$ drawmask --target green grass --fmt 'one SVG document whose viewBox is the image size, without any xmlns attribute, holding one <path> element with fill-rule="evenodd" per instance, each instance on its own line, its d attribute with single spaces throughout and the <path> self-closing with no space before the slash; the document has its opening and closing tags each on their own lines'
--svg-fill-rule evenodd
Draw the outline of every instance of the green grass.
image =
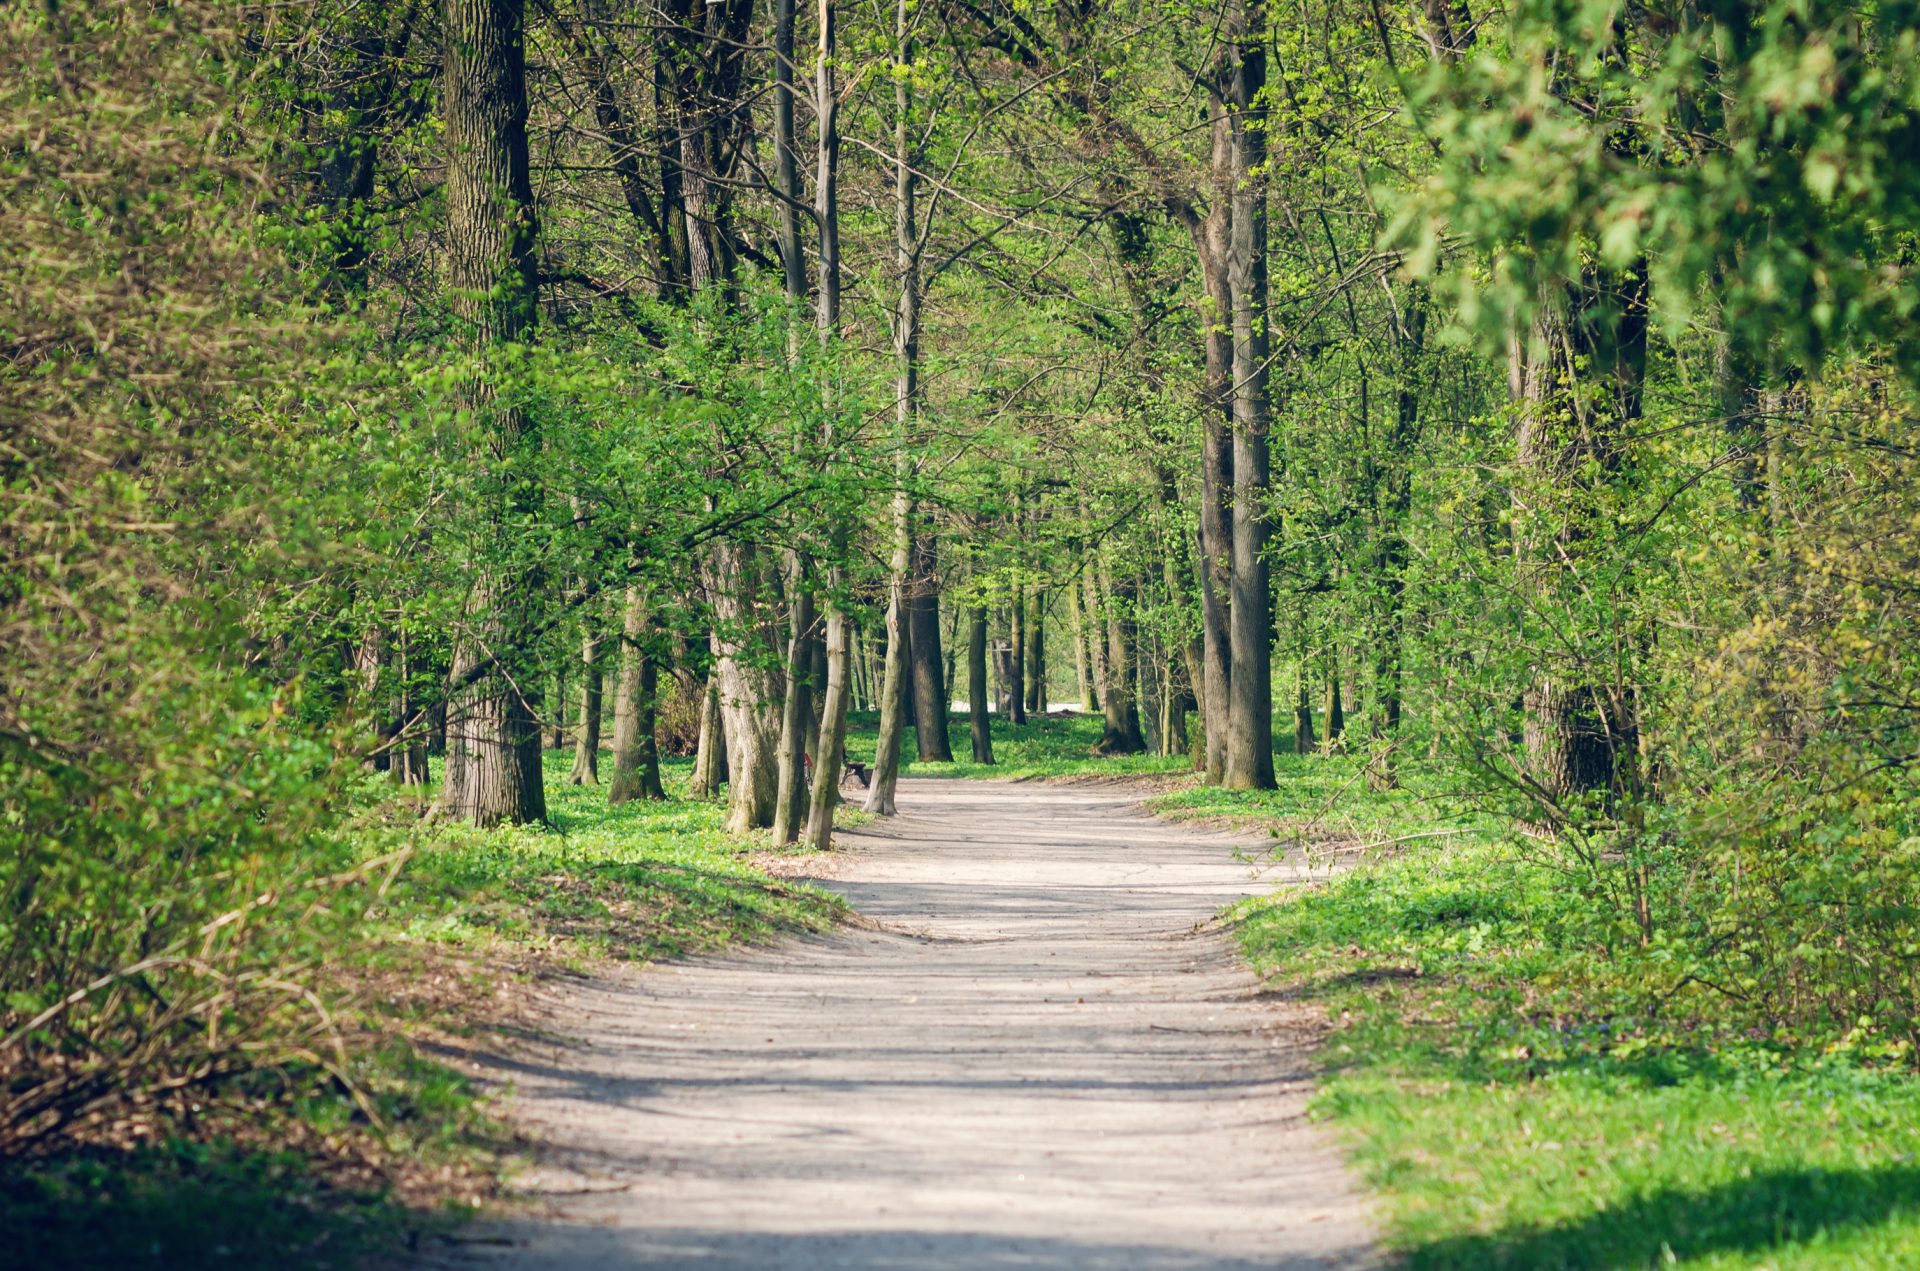
<svg viewBox="0 0 1920 1271">
<path fill-rule="evenodd" d="M 819 889 L 779 882 L 751 863 L 749 854 L 768 845 L 724 831 L 725 803 L 683 799 L 607 806 L 605 787 L 565 785 L 571 752 L 549 752 L 546 761 L 550 827 L 506 827 L 485 831 L 449 826 L 436 828 L 420 842 L 385 917 L 396 937 L 472 946 L 495 940 L 548 949 L 558 944 L 572 954 L 646 961 L 712 949 L 740 939 L 758 939 L 782 932 L 822 930 L 838 919 L 843 902 Z M 670 763 L 665 773 L 670 795 L 683 795 L 687 765 Z"/>
<path fill-rule="evenodd" d="M 1390 1245 L 1417 1271 L 1494 1268 L 1909 1268 L 1920 1265 L 1920 1087 L 1864 1029 L 1855 1042 L 1813 1053 L 1749 1037 L 1716 1022 L 1709 998 L 1680 992 L 1658 946 L 1642 949 L 1605 906 L 1540 854 L 1412 797 L 1367 795 L 1356 783 L 1333 805 L 1358 834 L 1405 845 L 1319 884 L 1241 905 L 1234 915 L 1246 955 L 1279 986 L 1325 1006 L 1333 1023 L 1316 1113 L 1331 1119 L 1382 1201 Z M 1254 796 L 1196 790 L 1167 796 L 1177 807 L 1271 811 L 1280 838 L 1302 837 L 1300 817 L 1317 815 L 1353 765 L 1343 759 L 1282 761 L 1282 791 Z"/>
</svg>

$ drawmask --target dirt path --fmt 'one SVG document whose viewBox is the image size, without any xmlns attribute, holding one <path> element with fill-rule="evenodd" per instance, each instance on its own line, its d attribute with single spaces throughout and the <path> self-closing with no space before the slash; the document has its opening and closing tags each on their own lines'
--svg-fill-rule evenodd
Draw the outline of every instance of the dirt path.
<svg viewBox="0 0 1920 1271">
<path fill-rule="evenodd" d="M 1327 1140 L 1303 1120 L 1309 1035 L 1298 1013 L 1262 997 L 1221 933 L 1195 930 L 1228 901 L 1286 880 L 1280 872 L 1256 879 L 1223 837 L 1186 831 L 1131 810 L 1128 794 L 1096 787 L 912 779 L 901 783 L 902 816 L 848 837 L 829 883 L 881 926 L 603 979 L 550 995 L 548 1023 L 568 1044 L 530 1044 L 504 1065 L 516 1089 L 519 1120 L 545 1148 L 545 1163 L 528 1182 L 538 1216 L 493 1226 L 436 1255 L 430 1266 L 584 1271 L 588 1268 L 1126 1268 L 1130 1271 L 1376 1266 L 1364 1209 Z"/>
</svg>

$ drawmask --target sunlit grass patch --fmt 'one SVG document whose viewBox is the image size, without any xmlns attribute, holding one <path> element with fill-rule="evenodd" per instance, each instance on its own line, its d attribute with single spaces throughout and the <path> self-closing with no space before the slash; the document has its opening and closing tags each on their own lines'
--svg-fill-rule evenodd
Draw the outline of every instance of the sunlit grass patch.
<svg viewBox="0 0 1920 1271">
<path fill-rule="evenodd" d="M 1278 985 L 1325 1005 L 1334 1023 L 1317 1111 L 1334 1122 L 1361 1172 L 1382 1193 L 1390 1243 L 1413 1268 L 1805 1268 L 1903 1268 L 1920 1265 L 1920 1086 L 1898 1065 L 1881 1066 L 1872 1041 L 1813 1051 L 1728 1026 L 1659 946 L 1644 947 L 1566 873 L 1513 843 L 1480 837 L 1430 841 L 1308 887 L 1242 904 L 1233 914 L 1247 956 Z M 1409 835 L 1417 821 L 1387 822 Z"/>
</svg>

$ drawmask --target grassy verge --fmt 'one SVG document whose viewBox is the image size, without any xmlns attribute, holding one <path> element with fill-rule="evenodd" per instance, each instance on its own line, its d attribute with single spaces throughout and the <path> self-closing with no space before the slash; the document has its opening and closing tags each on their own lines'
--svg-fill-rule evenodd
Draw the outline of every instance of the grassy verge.
<svg viewBox="0 0 1920 1271">
<path fill-rule="evenodd" d="M 1353 774 L 1344 759 L 1283 760 L 1280 791 L 1255 796 L 1194 789 L 1162 798 L 1174 813 L 1266 814 L 1277 837 L 1314 840 L 1334 821 L 1364 839 L 1400 844 L 1316 885 L 1242 905 L 1234 915 L 1247 956 L 1276 983 L 1325 1006 L 1334 1022 L 1317 1110 L 1335 1123 L 1367 1180 L 1379 1191 L 1390 1245 L 1416 1269 L 1543 1268 L 1909 1268 L 1920 1264 L 1920 1088 L 1868 1037 L 1817 1053 L 1761 1041 L 1716 1025 L 1708 1001 L 1677 994 L 1659 949 L 1618 940 L 1574 875 L 1557 868 L 1537 847 L 1499 837 L 1407 795 L 1370 795 L 1351 782 L 1330 806 L 1327 796 Z"/>
<path fill-rule="evenodd" d="M 421 827 L 411 809 L 372 802 L 352 838 L 356 852 L 369 859 L 409 844 L 413 852 L 345 946 L 308 950 L 352 1044 L 348 1069 L 260 1074 L 198 1115 L 146 1119 L 79 1151 L 0 1164 L 0 1263 L 37 1268 L 345 1268 L 452 1223 L 491 1193 L 510 1143 L 469 1079 L 434 1058 L 422 1042 L 484 1043 L 514 1020 L 516 1003 L 532 978 L 608 958 L 649 961 L 791 931 L 821 930 L 835 922 L 843 906 L 827 893 L 771 878 L 750 859 L 766 845 L 726 834 L 722 804 L 679 800 L 608 808 L 604 788 L 565 785 L 571 755 L 551 754 L 546 765 L 551 828 Z M 684 765 L 668 766 L 670 794 L 684 786 Z"/>
</svg>

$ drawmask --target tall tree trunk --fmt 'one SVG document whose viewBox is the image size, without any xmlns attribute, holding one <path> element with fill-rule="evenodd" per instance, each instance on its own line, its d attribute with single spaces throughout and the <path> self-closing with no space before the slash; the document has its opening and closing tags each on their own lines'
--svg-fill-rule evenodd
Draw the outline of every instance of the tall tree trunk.
<svg viewBox="0 0 1920 1271">
<path fill-rule="evenodd" d="M 615 696 L 614 766 L 607 801 L 616 806 L 635 799 L 665 799 L 660 771 L 656 732 L 657 665 L 650 647 L 650 617 L 644 592 L 638 585 L 627 588 L 622 622 L 621 657 Z"/>
<path fill-rule="evenodd" d="M 1074 580 L 1066 588 L 1074 647 L 1075 671 L 1082 712 L 1091 713 L 1100 709 L 1089 658 L 1089 630 L 1081 599 L 1082 589 L 1080 581 Z"/>
<path fill-rule="evenodd" d="M 817 619 L 807 577 L 807 558 L 797 551 L 788 554 L 788 599 L 789 625 L 785 691 L 776 759 L 777 788 L 772 830 L 774 841 L 782 844 L 794 841 L 801 831 L 808 808 L 807 769 L 807 736 L 812 715 L 812 642 Z"/>
<path fill-rule="evenodd" d="M 710 675 L 703 687 L 701 699 L 701 718 L 695 758 L 689 784 L 690 797 L 705 799 L 716 797 L 722 785 L 728 781 L 728 752 L 724 719 L 719 708 L 719 690 L 716 676 Z"/>
<path fill-rule="evenodd" d="M 863 810 L 888 817 L 896 812 L 895 794 L 900 767 L 909 674 L 907 591 L 910 570 L 912 500 L 904 488 L 895 494 L 893 509 L 894 546 L 891 567 L 892 580 L 886 618 L 887 646 L 879 706 L 880 715 L 868 795 Z"/>
<path fill-rule="evenodd" d="M 1101 561 L 1101 580 L 1109 598 L 1106 613 L 1108 675 L 1102 686 L 1105 715 L 1103 733 L 1095 748 L 1096 753 L 1107 755 L 1143 753 L 1147 747 L 1141 732 L 1135 694 L 1136 667 L 1133 660 L 1135 637 L 1133 612 L 1135 597 L 1131 580 L 1124 590 L 1117 589 L 1103 557 Z"/>
<path fill-rule="evenodd" d="M 894 139 L 897 300 L 892 322 L 895 354 L 897 440 L 896 477 L 900 487 L 894 499 L 892 582 L 887 621 L 889 643 L 871 788 L 864 809 L 882 816 L 895 813 L 908 675 L 908 592 L 913 555 L 914 507 L 908 484 L 909 447 L 915 439 L 919 404 L 920 270 L 917 208 L 917 160 L 911 124 L 913 51 L 910 0 L 896 0 L 894 63 Z"/>
<path fill-rule="evenodd" d="M 764 551 L 737 540 L 722 540 L 714 545 L 711 595 L 715 617 L 716 678 L 721 716 L 725 726 L 729 798 L 728 830 L 737 834 L 772 826 L 779 787 L 777 756 L 783 716 L 783 674 L 766 666 L 760 651 L 780 647 L 780 634 L 764 622 L 772 608 L 765 598 L 771 590 Z"/>
<path fill-rule="evenodd" d="M 532 339 L 537 316 L 536 228 L 528 158 L 523 0 L 446 0 L 443 104 L 446 136 L 447 259 L 454 304 L 477 354 Z M 465 685 L 448 705 L 449 754 L 441 800 L 443 813 L 479 825 L 543 821 L 546 816 L 531 612 L 541 585 L 537 570 L 484 567 L 455 650 L 453 680 Z M 470 408 L 487 430 L 487 452 L 500 482 L 489 511 L 503 522 L 536 515 L 540 498 L 514 461 L 534 443 L 534 425 L 521 409 L 500 402 L 489 379 L 484 379 L 468 391 Z"/>
<path fill-rule="evenodd" d="M 812 716 L 812 649 L 816 622 L 808 556 L 800 550 L 788 550 L 786 562 L 789 623 L 785 691 L 776 757 L 777 787 L 772 832 L 775 843 L 790 843 L 800 835 L 810 804 L 806 780 Z M 805 306 L 807 285 L 800 226 L 801 193 L 794 125 L 794 44 L 795 0 L 775 0 L 774 63 L 774 106 L 775 188 L 781 193 L 780 246 L 786 295 L 797 313 Z M 797 355 L 799 335 L 797 328 L 790 333 L 789 349 Z M 806 439 L 795 438 L 803 450 Z"/>
<path fill-rule="evenodd" d="M 983 605 L 975 605 L 970 612 L 967 661 L 972 758 L 976 764 L 994 764 L 991 740 L 987 675 L 988 609 Z"/>
<path fill-rule="evenodd" d="M 1232 582 L 1232 502 L 1234 491 L 1233 403 L 1234 399 L 1234 290 L 1229 275 L 1233 227 L 1234 149 L 1231 119 L 1224 95 L 1215 87 L 1210 90 L 1210 185 L 1208 214 L 1194 229 L 1195 246 L 1203 282 L 1204 388 L 1200 405 L 1202 422 L 1201 491 L 1196 574 L 1201 608 L 1201 672 L 1197 695 L 1203 707 L 1205 781 L 1216 786 L 1226 781 L 1231 713 L 1232 652 L 1230 622 Z"/>
<path fill-rule="evenodd" d="M 1232 129 L 1234 183 L 1229 277 L 1233 295 L 1233 469 L 1229 727 L 1225 785 L 1237 788 L 1269 789 L 1275 785 L 1271 741 L 1271 666 L 1272 614 L 1266 558 L 1270 404 L 1268 394 L 1270 335 L 1268 328 L 1265 15 L 1265 0 L 1237 0 Z"/>
<path fill-rule="evenodd" d="M 603 672 L 601 662 L 602 641 L 598 635 L 590 633 L 583 638 L 580 707 L 576 736 L 576 751 L 569 779 L 571 785 L 598 785 L 598 763 L 603 707 Z"/>
<path fill-rule="evenodd" d="M 939 618 L 937 541 L 930 530 L 915 537 L 914 545 L 913 588 L 910 598 L 909 650 L 912 658 L 914 714 L 919 759 L 935 762 L 951 762 L 953 758 L 948 731 L 949 702 L 944 675 Z"/>
<path fill-rule="evenodd" d="M 1027 628 L 1025 587 L 1017 582 L 1012 586 L 1009 615 L 1008 710 L 1010 723 L 1018 725 L 1027 723 L 1026 703 L 1027 695 Z"/>
<path fill-rule="evenodd" d="M 1045 659 L 1045 644 L 1044 591 L 1037 586 L 1030 593 L 1027 614 L 1027 653 L 1025 667 L 1027 686 L 1027 706 L 1029 713 L 1044 716 L 1047 711 L 1047 677 Z"/>
<path fill-rule="evenodd" d="M 850 685 L 851 657 L 850 623 L 843 608 L 837 604 L 829 608 L 826 626 L 828 676 L 823 696 L 824 703 L 819 747 L 816 758 L 804 844 L 812 850 L 825 851 L 831 847 L 831 835 L 842 770 Z"/>
<path fill-rule="evenodd" d="M 1091 671 L 1098 698 L 1103 704 L 1112 691 L 1107 656 L 1106 606 L 1103 600 L 1099 582 L 1097 553 L 1089 553 L 1085 558 L 1081 582 L 1085 603 Z"/>
</svg>

